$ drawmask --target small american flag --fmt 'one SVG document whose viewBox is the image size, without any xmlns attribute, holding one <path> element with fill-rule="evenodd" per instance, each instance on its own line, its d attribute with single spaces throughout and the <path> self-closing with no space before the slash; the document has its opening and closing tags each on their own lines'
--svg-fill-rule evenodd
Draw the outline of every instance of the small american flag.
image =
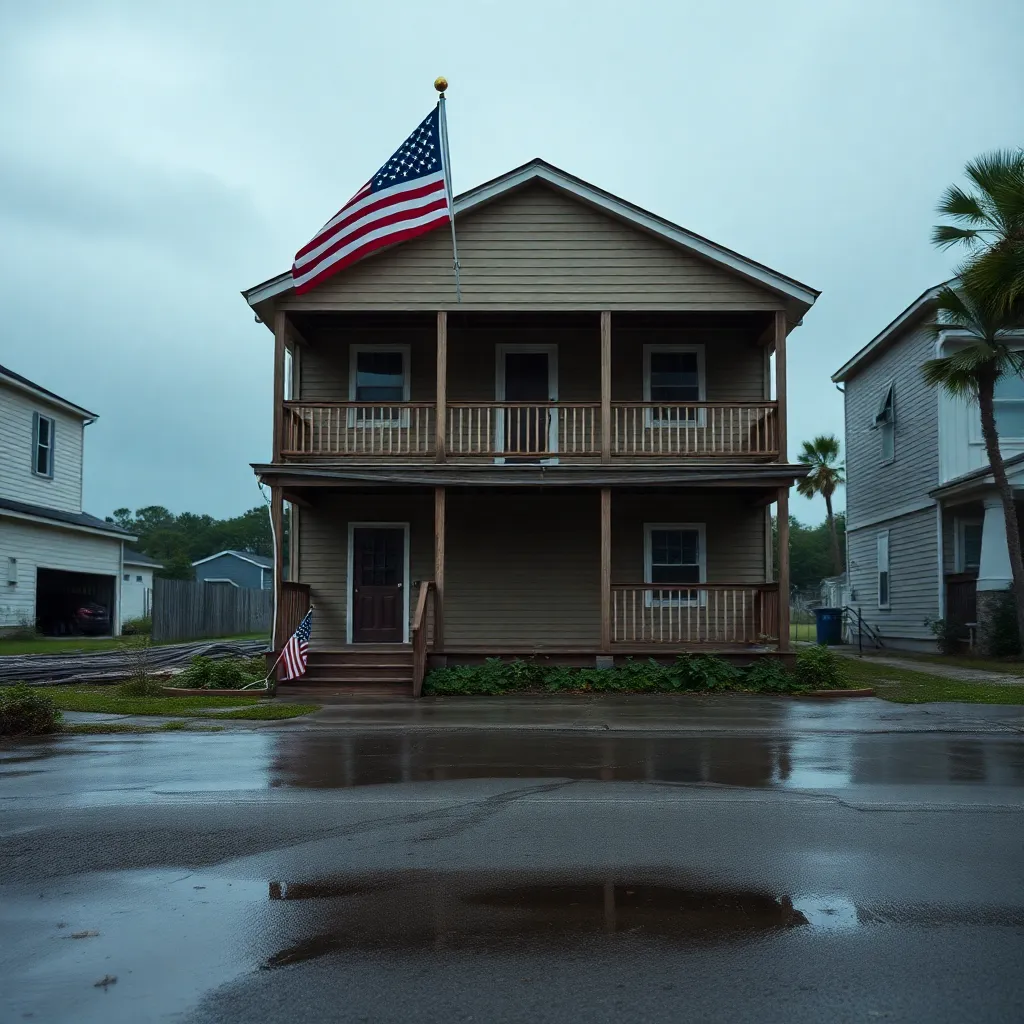
<svg viewBox="0 0 1024 1024">
<path fill-rule="evenodd" d="M 305 674 L 307 665 L 308 647 L 311 633 L 312 615 L 312 608 L 305 616 L 299 626 L 286 645 L 280 657 L 284 667 L 283 679 L 288 680 L 297 678 Z"/>
<path fill-rule="evenodd" d="M 404 241 L 442 225 L 450 220 L 450 202 L 439 127 L 440 108 L 436 106 L 392 156 L 352 198 L 296 255 L 292 270 L 295 292 L 300 294 L 315 287 L 331 275 L 380 248 Z"/>
</svg>

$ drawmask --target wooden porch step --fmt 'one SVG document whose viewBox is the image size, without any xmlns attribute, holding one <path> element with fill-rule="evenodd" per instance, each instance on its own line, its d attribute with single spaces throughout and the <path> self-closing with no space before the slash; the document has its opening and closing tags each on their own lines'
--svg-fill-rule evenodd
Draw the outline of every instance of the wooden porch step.
<svg viewBox="0 0 1024 1024">
<path fill-rule="evenodd" d="M 411 694 L 414 660 L 411 645 L 351 645 L 327 651 L 309 651 L 307 671 L 302 681 L 304 685 L 321 689 L 328 688 L 358 691 L 382 687 Z"/>
</svg>

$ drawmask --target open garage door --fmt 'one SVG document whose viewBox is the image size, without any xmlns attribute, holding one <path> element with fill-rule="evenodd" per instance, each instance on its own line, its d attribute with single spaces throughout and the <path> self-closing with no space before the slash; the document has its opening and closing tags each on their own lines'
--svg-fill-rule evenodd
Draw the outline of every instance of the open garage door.
<svg viewBox="0 0 1024 1024">
<path fill-rule="evenodd" d="M 88 635 L 107 635 L 111 633 L 115 604 L 116 577 L 97 574 L 72 572 L 39 568 L 37 572 L 36 603 L 37 629 L 44 634 L 53 636 L 83 634 Z"/>
</svg>

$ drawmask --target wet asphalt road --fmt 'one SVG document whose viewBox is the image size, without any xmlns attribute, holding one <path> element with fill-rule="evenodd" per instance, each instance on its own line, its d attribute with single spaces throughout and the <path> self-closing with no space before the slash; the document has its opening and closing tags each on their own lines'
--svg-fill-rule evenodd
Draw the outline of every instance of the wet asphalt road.
<svg viewBox="0 0 1024 1024">
<path fill-rule="evenodd" d="M 1024 742 L 1018 712 L 889 716 L 890 704 L 815 706 L 756 700 L 694 706 L 685 727 L 643 729 L 632 704 L 589 705 L 576 731 L 451 730 L 452 718 L 434 712 L 409 735 L 383 727 L 392 711 L 364 712 L 359 727 L 276 727 L 208 735 L 99 736 L 27 742 L 0 747 L 0 1021 L 149 1022 L 464 1021 L 1009 1021 L 1024 1013 Z"/>
</svg>

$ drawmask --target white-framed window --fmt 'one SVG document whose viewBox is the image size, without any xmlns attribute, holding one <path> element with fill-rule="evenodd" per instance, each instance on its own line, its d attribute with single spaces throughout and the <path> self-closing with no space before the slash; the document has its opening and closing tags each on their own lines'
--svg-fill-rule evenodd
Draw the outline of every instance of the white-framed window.
<svg viewBox="0 0 1024 1024">
<path fill-rule="evenodd" d="M 890 585 L 891 581 L 889 563 L 889 531 L 880 531 L 876 536 L 877 572 L 877 604 L 880 609 L 890 609 Z"/>
<path fill-rule="evenodd" d="M 955 522 L 955 553 L 954 557 L 955 571 L 959 573 L 977 571 L 980 567 L 980 561 L 983 521 L 979 518 L 964 518 L 956 517 Z"/>
<path fill-rule="evenodd" d="M 349 400 L 355 402 L 365 402 L 367 406 L 351 410 L 349 420 L 350 426 L 358 422 L 362 426 L 400 426 L 404 417 L 399 409 L 389 407 L 389 403 L 409 402 L 411 393 L 410 370 L 410 347 L 406 345 L 351 345 L 350 350 L 349 387 Z"/>
<path fill-rule="evenodd" d="M 643 397 L 645 402 L 658 404 L 657 408 L 647 410 L 646 421 L 648 426 L 701 425 L 704 420 L 704 412 L 698 405 L 706 399 L 705 358 L 704 345 L 670 345 L 648 344 L 643 346 Z"/>
<path fill-rule="evenodd" d="M 706 582 L 706 532 L 704 523 L 674 524 L 650 523 L 644 525 L 644 583 L 653 585 L 646 593 L 647 605 L 680 605 L 705 603 L 706 593 L 695 589 L 689 589 L 686 585 Z"/>
<path fill-rule="evenodd" d="M 136 575 L 136 582 L 138 583 L 142 583 L 143 579 L 142 575 Z"/>
<path fill-rule="evenodd" d="M 1016 374 L 1008 374 L 998 379 L 995 385 L 993 402 L 997 432 L 1002 439 L 1024 440 L 1024 378 Z"/>
<path fill-rule="evenodd" d="M 36 412 L 33 417 L 32 471 L 34 475 L 52 479 L 54 470 L 55 421 L 51 418 Z"/>
<path fill-rule="evenodd" d="M 131 578 L 131 574 L 130 573 L 127 573 L 123 574 L 123 581 L 128 582 L 130 582 Z"/>
<path fill-rule="evenodd" d="M 886 464 L 895 460 L 895 427 L 896 423 L 894 401 L 894 385 L 890 382 L 886 386 L 882 394 L 875 416 L 873 425 L 879 432 L 881 447 L 881 461 Z"/>
</svg>

